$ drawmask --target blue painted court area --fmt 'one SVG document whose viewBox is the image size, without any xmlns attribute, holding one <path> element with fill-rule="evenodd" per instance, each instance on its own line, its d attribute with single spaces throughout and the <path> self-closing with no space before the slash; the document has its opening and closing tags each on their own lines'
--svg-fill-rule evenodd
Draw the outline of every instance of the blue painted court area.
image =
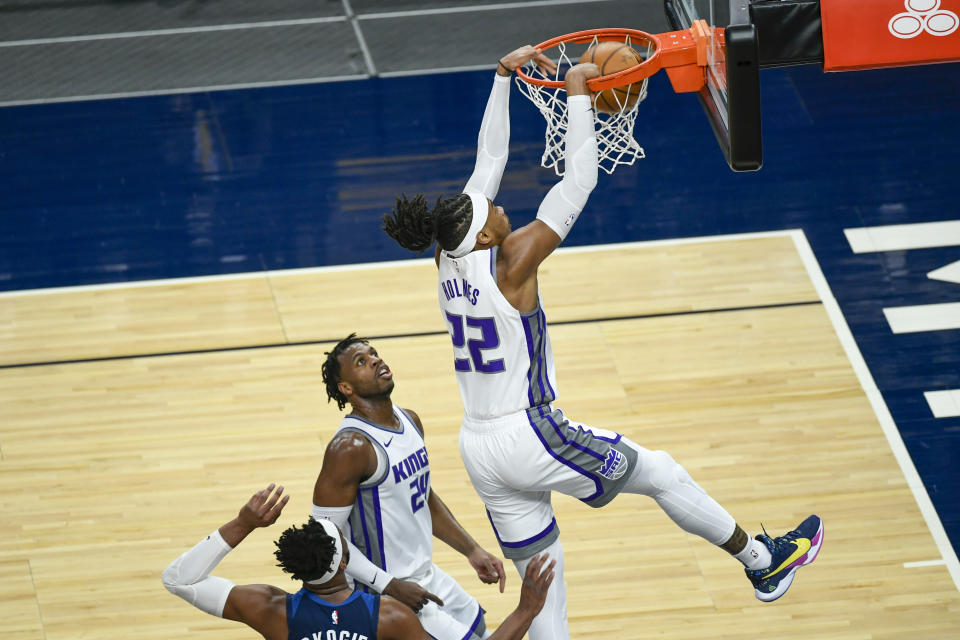
<svg viewBox="0 0 960 640">
<path fill-rule="evenodd" d="M 402 259 L 409 256 L 379 231 L 379 220 L 399 193 L 437 195 L 457 193 L 472 169 L 478 127 L 492 71 L 8 108 L 0 112 L 0 211 L 6 231 L 0 239 L 0 290 L 14 290 Z M 649 157 L 610 176 L 605 174 L 566 244 L 577 245 L 802 228 L 809 240 L 955 547 L 960 550 L 960 418 L 934 418 L 922 393 L 960 388 L 960 330 L 893 334 L 883 315 L 884 308 L 960 301 L 960 284 L 929 279 L 926 273 L 960 259 L 960 246 L 854 255 L 844 235 L 845 228 L 960 219 L 956 202 L 960 155 L 960 65 L 937 66 L 825 75 L 816 66 L 763 71 L 765 165 L 757 174 L 734 174 L 727 168 L 696 98 L 673 94 L 663 73 L 654 77 L 635 132 Z M 543 122 L 535 109 L 514 90 L 511 156 L 499 198 L 517 225 L 527 222 L 557 177 L 538 166 L 543 146 Z"/>
</svg>

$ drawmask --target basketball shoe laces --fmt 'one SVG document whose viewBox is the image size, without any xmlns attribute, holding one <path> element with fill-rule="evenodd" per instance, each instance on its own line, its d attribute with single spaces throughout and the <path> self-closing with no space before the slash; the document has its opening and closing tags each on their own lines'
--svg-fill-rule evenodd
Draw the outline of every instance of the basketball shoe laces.
<svg viewBox="0 0 960 640">
<path fill-rule="evenodd" d="M 772 553 L 780 550 L 786 543 L 795 544 L 795 539 L 800 537 L 800 533 L 797 529 L 789 531 L 782 536 L 774 538 L 770 537 L 766 531 L 764 526 L 761 522 L 762 533 L 755 536 L 762 541 Z"/>
</svg>

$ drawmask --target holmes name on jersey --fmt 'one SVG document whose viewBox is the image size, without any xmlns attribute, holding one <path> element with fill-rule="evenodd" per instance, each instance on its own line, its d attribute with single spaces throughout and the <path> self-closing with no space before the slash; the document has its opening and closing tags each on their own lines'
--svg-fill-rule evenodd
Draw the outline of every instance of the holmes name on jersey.
<svg viewBox="0 0 960 640">
<path fill-rule="evenodd" d="M 458 297 L 466 298 L 471 304 L 476 305 L 479 293 L 479 290 L 473 287 L 464 277 L 460 279 L 450 279 L 440 282 L 442 291 L 448 301 Z"/>
</svg>

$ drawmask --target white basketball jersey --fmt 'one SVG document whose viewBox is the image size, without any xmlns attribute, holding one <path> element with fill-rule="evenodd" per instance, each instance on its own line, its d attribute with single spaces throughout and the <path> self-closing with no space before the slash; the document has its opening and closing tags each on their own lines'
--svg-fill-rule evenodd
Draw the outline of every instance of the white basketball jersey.
<svg viewBox="0 0 960 640">
<path fill-rule="evenodd" d="M 356 416 L 345 416 L 337 432 L 356 431 L 362 433 L 388 462 L 379 477 L 372 477 L 360 485 L 354 505 L 349 517 L 347 533 L 355 546 L 361 550 L 372 563 L 401 579 L 420 576 L 426 572 L 431 564 L 433 539 L 431 514 L 427 502 L 430 491 L 429 462 L 423 438 L 405 412 L 395 406 L 393 410 L 403 428 L 399 431 L 369 422 Z"/>
<path fill-rule="evenodd" d="M 496 279 L 496 258 L 498 247 L 489 250 L 475 251 L 462 258 L 453 258 L 442 252 L 439 262 L 439 282 L 438 291 L 441 313 L 453 343 L 454 365 L 466 416 L 475 420 L 492 419 L 532 407 L 553 402 L 557 396 L 556 374 L 545 317 L 539 304 L 535 311 L 522 313 L 515 309 L 500 292 Z"/>
</svg>

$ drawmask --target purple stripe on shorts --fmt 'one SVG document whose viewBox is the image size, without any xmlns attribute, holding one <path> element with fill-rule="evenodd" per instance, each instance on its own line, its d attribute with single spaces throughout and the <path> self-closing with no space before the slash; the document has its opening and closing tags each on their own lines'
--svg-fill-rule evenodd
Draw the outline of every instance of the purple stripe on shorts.
<svg viewBox="0 0 960 640">
<path fill-rule="evenodd" d="M 478 606 L 478 613 L 469 630 L 465 636 L 460 640 L 467 640 L 473 635 L 474 635 L 482 620 L 483 616 L 483 608 Z"/>
<path fill-rule="evenodd" d="M 547 420 L 552 426 L 555 432 L 561 439 L 563 443 L 571 446 L 600 460 L 605 461 L 606 459 L 606 455 L 602 455 L 574 441 L 571 441 L 567 439 L 560 428 L 549 413 L 544 413 L 542 406 L 539 409 L 542 417 L 546 418 Z"/>
<path fill-rule="evenodd" d="M 597 477 L 578 465 L 560 456 L 555 452 L 544 439 L 531 418 L 529 412 L 527 412 L 528 421 L 535 434 L 548 453 L 558 461 L 593 481 L 597 489 L 595 493 L 588 497 L 579 499 L 586 502 L 595 499 L 604 493 L 603 487 L 601 482 Z M 540 409 L 542 415 L 542 406 Z"/>
<path fill-rule="evenodd" d="M 568 429 L 576 431 L 578 428 L 592 435 L 594 439 L 600 440 L 612 444 L 617 444 L 622 439 L 622 434 L 617 433 L 615 438 L 611 438 L 596 434 L 592 429 L 586 428 L 581 424 L 578 424 L 576 428 L 573 424 L 568 421 Z"/>
<path fill-rule="evenodd" d="M 541 532 L 527 539 L 516 542 L 504 542 L 501 538 L 499 533 L 491 517 L 489 510 L 485 510 L 499 544 L 504 547 L 509 548 L 520 548 L 531 544 L 541 539 L 550 533 L 556 527 L 556 518 L 552 519 L 550 524 Z"/>
</svg>

